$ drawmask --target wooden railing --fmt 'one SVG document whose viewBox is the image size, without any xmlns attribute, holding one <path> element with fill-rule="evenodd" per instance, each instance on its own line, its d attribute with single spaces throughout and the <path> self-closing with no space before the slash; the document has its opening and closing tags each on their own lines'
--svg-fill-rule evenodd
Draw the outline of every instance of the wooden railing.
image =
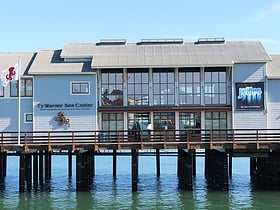
<svg viewBox="0 0 280 210">
<path fill-rule="evenodd" d="M 132 131 L 126 130 L 122 131 L 48 131 L 20 132 L 20 136 L 17 132 L 0 132 L 0 145 L 1 151 L 19 151 L 42 150 L 89 150 L 116 149 L 118 150 L 135 148 L 140 149 L 175 149 L 179 148 L 186 149 L 276 149 L 280 148 L 280 129 L 231 129 L 217 130 L 195 129 L 188 130 L 166 130 Z"/>
</svg>

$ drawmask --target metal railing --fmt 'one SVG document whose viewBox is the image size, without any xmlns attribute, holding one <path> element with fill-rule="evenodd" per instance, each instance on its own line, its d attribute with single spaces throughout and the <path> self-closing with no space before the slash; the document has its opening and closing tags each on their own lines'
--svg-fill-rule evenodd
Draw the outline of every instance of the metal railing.
<svg viewBox="0 0 280 210">
<path fill-rule="evenodd" d="M 39 131 L 29 132 L 31 131 L 21 132 L 19 137 L 17 132 L 0 132 L 0 145 L 1 151 L 16 151 L 21 150 L 25 151 L 32 150 L 80 150 L 84 149 L 88 150 L 109 149 L 129 149 L 133 148 L 148 149 L 158 148 L 167 149 L 181 148 L 186 149 L 269 149 L 280 148 L 280 129 L 221 129 L 217 130 L 213 129 L 191 129 L 187 130 L 159 130 L 131 131 L 127 130 L 117 131 Z"/>
</svg>

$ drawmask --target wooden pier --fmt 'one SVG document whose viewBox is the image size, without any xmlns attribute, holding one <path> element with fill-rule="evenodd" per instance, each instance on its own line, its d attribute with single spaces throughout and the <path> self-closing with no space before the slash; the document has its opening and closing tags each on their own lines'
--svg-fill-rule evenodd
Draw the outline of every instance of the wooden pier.
<svg viewBox="0 0 280 210">
<path fill-rule="evenodd" d="M 0 179 L 7 175 L 7 155 L 15 155 L 19 156 L 19 192 L 30 191 L 49 182 L 51 175 L 52 156 L 63 153 L 68 155 L 68 175 L 72 177 L 72 156 L 76 154 L 76 191 L 83 191 L 89 190 L 95 173 L 95 155 L 112 155 L 113 159 L 113 176 L 117 177 L 117 157 L 122 151 L 126 151 L 127 155 L 131 155 L 131 181 L 132 191 L 137 191 L 138 177 L 138 159 L 139 155 L 145 155 L 145 150 L 154 151 L 153 153 L 156 157 L 156 176 L 160 177 L 160 161 L 161 151 L 175 151 L 178 158 L 177 164 L 178 184 L 179 188 L 186 190 L 192 190 L 193 182 L 196 172 L 196 150 L 203 149 L 205 157 L 205 176 L 207 180 L 209 189 L 220 190 L 228 190 L 229 182 L 229 178 L 232 173 L 232 157 L 239 156 L 250 157 L 250 173 L 253 181 L 256 188 L 280 190 L 280 130 L 274 129 L 242 129 L 208 130 L 199 129 L 197 130 L 148 131 L 138 131 L 133 134 L 127 131 L 63 131 L 21 132 L 19 136 L 17 132 L 0 132 Z"/>
</svg>

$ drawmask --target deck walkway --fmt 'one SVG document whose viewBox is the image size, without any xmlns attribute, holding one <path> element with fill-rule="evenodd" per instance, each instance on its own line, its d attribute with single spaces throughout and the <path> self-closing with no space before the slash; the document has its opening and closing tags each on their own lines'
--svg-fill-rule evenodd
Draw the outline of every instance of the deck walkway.
<svg viewBox="0 0 280 210">
<path fill-rule="evenodd" d="M 139 149 L 220 149 L 243 150 L 279 149 L 280 149 L 280 129 L 240 129 L 210 130 L 200 129 L 198 130 L 179 130 L 157 131 L 153 130 L 149 131 L 136 131 L 130 132 L 126 130 L 122 131 L 47 131 L 25 132 L 20 132 L 20 139 L 17 132 L 0 132 L 0 151 L 41 151 L 70 150 L 74 151 L 85 150 L 116 150 Z"/>
</svg>

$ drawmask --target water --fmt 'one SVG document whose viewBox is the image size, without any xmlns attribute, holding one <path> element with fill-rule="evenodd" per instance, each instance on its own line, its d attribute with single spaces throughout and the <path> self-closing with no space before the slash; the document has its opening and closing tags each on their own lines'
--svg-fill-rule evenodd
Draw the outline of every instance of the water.
<svg viewBox="0 0 280 210">
<path fill-rule="evenodd" d="M 230 189 L 228 192 L 208 191 L 206 181 L 204 177 L 204 157 L 197 157 L 197 175 L 194 181 L 194 191 L 184 191 L 178 190 L 177 169 L 177 157 L 161 156 L 161 174 L 160 178 L 156 178 L 155 157 L 139 157 L 139 175 L 138 192 L 134 193 L 131 192 L 131 171 L 130 164 L 131 158 L 122 156 L 117 159 L 118 167 L 116 180 L 112 176 L 112 157 L 96 157 L 96 174 L 93 181 L 93 185 L 90 192 L 76 192 L 75 168 L 73 163 L 73 177 L 68 179 L 67 156 L 53 156 L 52 163 L 52 177 L 47 190 L 40 192 L 34 192 L 18 193 L 18 157 L 8 157 L 8 166 L 7 175 L 2 186 L 2 191 L 0 194 L 0 209 L 54 210 L 63 209 L 71 210 L 104 209 L 171 209 L 213 209 L 217 210 L 222 209 L 279 209 L 280 204 L 279 200 L 280 196 L 280 192 L 267 191 L 263 192 L 256 192 L 252 191 L 249 172 L 249 158 L 233 158 L 233 175 L 230 181 Z"/>
</svg>

